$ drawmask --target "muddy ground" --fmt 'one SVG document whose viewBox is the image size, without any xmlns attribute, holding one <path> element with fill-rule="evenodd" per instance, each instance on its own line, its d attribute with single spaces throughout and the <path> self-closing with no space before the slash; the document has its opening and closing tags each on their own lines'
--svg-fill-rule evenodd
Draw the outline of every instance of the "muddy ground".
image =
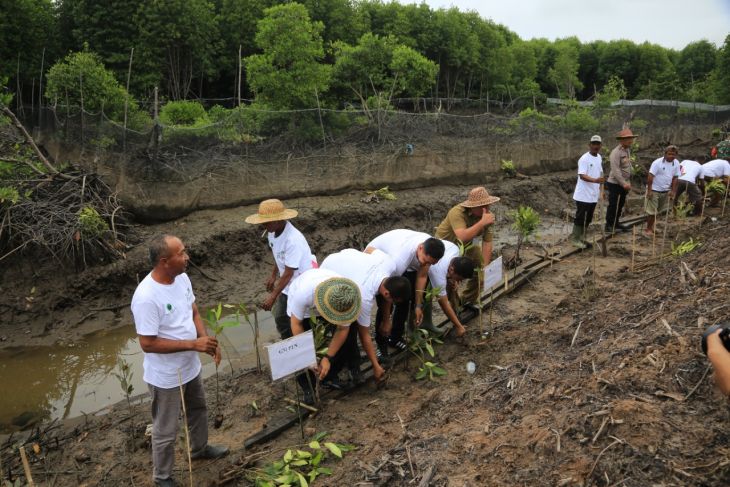
<svg viewBox="0 0 730 487">
<path fill-rule="evenodd" d="M 711 209 L 701 229 L 696 219 L 670 224 L 668 240 L 700 239 L 702 246 L 681 258 L 697 279 L 681 278 L 680 258 L 668 256 L 661 262 L 651 261 L 661 242 L 638 236 L 633 273 L 631 233 L 610 240 L 608 257 L 589 251 L 566 258 L 541 272 L 520 290 L 496 301 L 493 331 L 489 339 L 481 339 L 476 319 L 469 323 L 466 340 L 446 339 L 434 359 L 449 372 L 435 381 L 416 381 L 417 358 L 393 365 L 386 387 L 377 391 L 372 383 L 336 400 L 327 397 L 318 414 L 304 422 L 306 436 L 327 430 L 330 440 L 357 446 L 340 461 L 327 461 L 334 474 L 317 479 L 316 486 L 419 485 L 447 486 L 516 485 L 727 485 L 730 480 L 730 457 L 727 400 L 714 390 L 708 365 L 697 344 L 704 326 L 727 318 L 728 302 L 728 215 L 719 219 L 719 209 Z M 110 414 L 78 421 L 76 425 L 40 427 L 39 452 L 29 453 L 35 479 L 50 485 L 150 485 L 150 451 L 141 436 L 149 419 L 149 404 L 134 404 L 132 418 L 123 403 Z M 246 226 L 241 219 L 254 208 L 200 213 L 178 222 L 145 230 L 178 233 L 189 243 L 194 261 L 216 282 L 189 270 L 201 300 L 252 300 L 261 295 L 251 283 L 262 281 L 271 262 L 258 230 Z M 444 187 L 399 192 L 397 202 L 360 203 L 361 193 L 335 199 L 317 198 L 292 202 L 303 213 L 298 222 L 320 257 L 345 246 L 361 247 L 373 234 L 401 225 L 428 231 L 467 188 Z M 211 441 L 228 445 L 233 452 L 224 460 L 194 463 L 194 485 L 211 485 L 227 474 L 235 477 L 230 485 L 249 485 L 253 469 L 281 457 L 287 448 L 303 443 L 296 427 L 268 443 L 244 450 L 244 439 L 288 412 L 284 397 L 293 397 L 293 386 L 274 385 L 255 373 L 238 373 L 224 378 L 223 428 L 211 430 Z M 68 340 L 94 327 L 88 323 L 129 321 L 125 308 L 98 312 L 79 325 L 73 324 L 97 308 L 124 302 L 135 286 L 134 274 L 146 272 L 142 248 L 131 249 L 127 260 L 106 269 L 91 270 L 63 286 L 38 279 L 35 293 L 58 293 L 47 301 L 54 320 L 31 308 L 32 317 L 21 323 L 37 341 Z M 511 206 L 522 203 L 557 216 L 568 204 L 574 176 L 566 174 L 488 185 Z M 20 461 L 8 446 L 23 436 L 12 438 L 2 450 L 4 470 L 21 475 Z M 4 283 L 4 304 L 13 295 L 13 310 L 19 317 L 25 296 Z M 180 454 L 176 463 L 187 485 L 184 459 Z M 470 360 L 476 363 L 475 375 L 466 374 L 465 365 Z M 208 381 L 209 404 L 214 408 L 213 381 Z M 508 205 L 497 212 L 504 226 Z M 138 435 L 133 448 L 127 439 L 132 430 Z M 87 296 L 95 299 L 75 310 Z M 201 230 L 215 225 L 213 234 Z"/>
</svg>

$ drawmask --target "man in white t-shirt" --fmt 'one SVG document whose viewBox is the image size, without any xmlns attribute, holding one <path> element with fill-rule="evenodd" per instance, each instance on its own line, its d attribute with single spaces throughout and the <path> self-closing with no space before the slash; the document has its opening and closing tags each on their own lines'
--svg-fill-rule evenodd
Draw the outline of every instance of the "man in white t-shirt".
<svg viewBox="0 0 730 487">
<path fill-rule="evenodd" d="M 676 159 L 678 152 L 678 148 L 674 145 L 668 145 L 664 152 L 664 156 L 653 161 L 650 167 L 647 182 L 647 188 L 645 202 L 645 211 L 647 214 L 647 225 L 645 231 L 645 235 L 652 236 L 654 233 L 655 223 L 657 214 L 668 211 L 670 204 L 675 198 L 680 170 L 679 162 Z"/>
<path fill-rule="evenodd" d="M 473 277 L 476 264 L 471 258 L 459 255 L 459 247 L 448 240 L 442 240 L 445 248 L 443 257 L 438 262 L 430 267 L 428 273 L 431 291 L 438 302 L 441 309 L 454 326 L 456 336 L 461 337 L 466 333 L 466 329 L 459 319 L 455 309 L 458 298 L 458 285 L 463 281 Z M 432 303 L 428 302 L 424 308 L 424 315 L 423 326 L 435 331 L 437 331 L 432 322 Z"/>
<path fill-rule="evenodd" d="M 139 283 L 132 299 L 131 307 L 141 347 L 144 352 L 144 380 L 148 385 L 152 401 L 152 416 L 153 422 L 152 441 L 153 477 L 156 485 L 173 486 L 174 449 L 181 409 L 180 387 L 182 386 L 190 435 L 191 455 L 193 459 L 218 458 L 229 452 L 227 448 L 208 444 L 207 410 L 201 372 L 200 352 L 210 354 L 218 365 L 221 355 L 216 338 L 207 336 L 206 330 L 196 304 L 190 281 L 185 272 L 189 258 L 184 246 L 179 238 L 172 236 L 160 236 L 150 241 L 149 256 L 154 269 Z"/>
<path fill-rule="evenodd" d="M 379 381 L 383 378 L 384 370 L 378 360 L 370 333 L 370 327 L 373 309 L 377 302 L 378 313 L 383 313 L 389 316 L 392 303 L 402 303 L 411 296 L 411 283 L 404 277 L 396 275 L 396 264 L 388 255 L 377 249 L 370 254 L 354 249 L 346 249 L 326 257 L 321 265 L 321 269 L 329 270 L 351 280 L 357 284 L 361 294 L 362 302 L 361 312 L 357 319 L 356 326 L 351 325 L 350 335 L 359 335 L 361 344 L 372 364 L 375 378 Z M 343 365 L 347 365 L 354 382 L 360 382 L 360 356 L 356 346 L 347 352 L 336 355 L 330 371 L 330 376 L 336 376 Z"/>
<path fill-rule="evenodd" d="M 680 174 L 677 186 L 677 192 L 675 200 L 675 208 L 682 194 L 686 191 L 689 204 L 692 204 L 692 215 L 700 215 L 703 203 L 703 187 L 704 179 L 702 165 L 705 160 L 705 156 L 697 156 L 695 160 L 684 159 L 680 164 Z"/>
<path fill-rule="evenodd" d="M 589 151 L 582 155 L 578 162 L 578 176 L 573 198 L 576 203 L 576 211 L 571 239 L 572 244 L 577 248 L 584 249 L 588 246 L 586 239 L 587 230 L 592 221 L 595 208 L 600 197 L 601 185 L 606 180 L 603 176 L 602 159 L 600 152 L 602 141 L 600 135 L 593 135 L 589 143 Z M 607 225 L 606 230 L 611 231 L 612 227 Z"/>
<path fill-rule="evenodd" d="M 387 344 L 404 351 L 406 346 L 402 338 L 410 308 L 412 303 L 415 310 L 414 314 L 416 326 L 419 326 L 423 318 L 423 303 L 429 268 L 440 260 L 444 252 L 443 242 L 424 233 L 406 229 L 397 229 L 381 234 L 366 245 L 365 253 L 371 253 L 376 249 L 382 251 L 392 258 L 396 265 L 396 275 L 402 275 L 408 278 L 412 285 L 413 293 L 410 300 L 395 307 L 391 323 L 383 322 L 382 326 L 377 322 L 376 335 L 380 354 L 387 355 Z"/>
<path fill-rule="evenodd" d="M 717 158 L 702 165 L 702 172 L 704 181 L 708 183 L 714 179 L 718 179 L 724 183 L 726 187 L 730 184 L 730 163 L 727 159 Z M 710 202 L 710 206 L 716 206 L 724 196 L 720 193 L 716 193 L 712 195 Z"/>
<path fill-rule="evenodd" d="M 291 280 L 295 278 L 312 267 L 316 267 L 316 258 L 312 253 L 305 237 L 288 220 L 297 216 L 298 212 L 292 209 L 287 209 L 279 199 L 269 199 L 260 203 L 258 213 L 248 216 L 245 221 L 252 224 L 260 224 L 267 232 L 268 244 L 272 251 L 275 262 L 271 273 L 265 285 L 269 294 L 261 305 L 263 309 L 272 311 L 278 331 L 283 339 L 291 336 L 290 322 L 286 312 L 288 291 Z"/>
<path fill-rule="evenodd" d="M 320 318 L 331 325 L 335 325 L 336 329 L 328 346 L 326 356 L 322 358 L 319 364 L 319 377 L 323 380 L 322 385 L 326 387 L 340 389 L 344 387 L 333 375 L 329 375 L 330 368 L 337 363 L 335 357 L 351 359 L 357 353 L 357 328 L 350 325 L 359 318 L 362 303 L 360 291 L 356 283 L 328 269 L 316 268 L 304 272 L 293 281 L 290 288 L 287 311 L 291 321 L 291 329 L 294 336 L 311 329 L 310 318 L 312 310 L 316 309 Z M 303 381 L 299 377 L 307 378 L 302 373 L 298 377 L 299 385 L 304 387 Z M 315 344 L 318 349 L 324 344 Z M 359 354 L 356 362 L 359 367 Z M 351 362 L 348 366 L 355 366 Z"/>
</svg>

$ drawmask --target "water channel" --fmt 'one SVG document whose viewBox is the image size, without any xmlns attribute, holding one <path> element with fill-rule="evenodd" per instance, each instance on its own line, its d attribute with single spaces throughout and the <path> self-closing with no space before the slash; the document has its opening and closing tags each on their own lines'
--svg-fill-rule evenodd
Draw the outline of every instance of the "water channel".
<svg viewBox="0 0 730 487">
<path fill-rule="evenodd" d="M 113 330 L 97 332 L 75 342 L 44 347 L 25 347 L 0 351 L 0 380 L 4 393 L 0 395 L 0 433 L 6 433 L 28 427 L 37 422 L 55 419 L 65 419 L 96 412 L 125 398 L 115 374 L 119 372 L 117 358 L 122 357 L 130 366 L 132 372 L 133 396 L 147 392 L 142 369 L 143 356 L 134 326 L 130 324 Z M 224 349 L 220 372 L 227 372 L 256 366 L 252 328 L 245 321 L 239 326 L 226 328 L 219 337 Z M 279 338 L 271 313 L 260 311 L 256 314 L 259 321 L 260 349 L 263 359 L 265 351 L 263 346 Z M 204 376 L 214 375 L 215 367 L 209 356 L 201 354 Z"/>
</svg>

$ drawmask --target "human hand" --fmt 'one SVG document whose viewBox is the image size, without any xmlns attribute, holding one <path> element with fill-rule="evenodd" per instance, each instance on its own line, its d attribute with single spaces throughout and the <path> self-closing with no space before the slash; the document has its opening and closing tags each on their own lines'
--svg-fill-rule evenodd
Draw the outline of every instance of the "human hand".
<svg viewBox="0 0 730 487">
<path fill-rule="evenodd" d="M 216 366 L 216 367 L 220 365 L 222 355 L 220 346 L 218 346 L 215 351 L 213 355 L 213 359 Z"/>
<path fill-rule="evenodd" d="M 318 372 L 319 372 L 319 380 L 323 380 L 327 375 L 329 372 L 331 366 L 329 358 L 326 356 L 320 360 Z"/>
<path fill-rule="evenodd" d="M 598 178 L 597 178 L 595 182 L 601 184 L 605 182 L 606 178 L 604 177 L 600 177 Z"/>
<path fill-rule="evenodd" d="M 631 189 L 631 184 L 627 183 L 628 184 L 623 185 L 623 189 L 627 191 L 630 191 Z"/>
<path fill-rule="evenodd" d="M 415 325 L 418 327 L 421 323 L 423 319 L 423 312 L 422 308 L 416 306 L 415 311 Z"/>
<path fill-rule="evenodd" d="M 454 324 L 455 330 L 455 334 L 456 338 L 464 336 L 466 333 L 466 329 L 462 324 L 456 323 Z"/>
<path fill-rule="evenodd" d="M 218 342 L 215 337 L 207 336 L 202 336 L 197 338 L 194 342 L 193 350 L 214 356 L 218 347 Z"/>
<path fill-rule="evenodd" d="M 385 371 L 383 367 L 379 364 L 375 364 L 373 367 L 373 375 L 377 382 L 381 382 L 384 378 L 385 374 Z"/>
<path fill-rule="evenodd" d="M 265 284 L 265 285 L 267 292 L 269 292 L 273 291 L 276 279 L 276 277 L 274 276 L 270 276 L 267 280 Z"/>
<path fill-rule="evenodd" d="M 494 214 L 491 213 L 487 208 L 483 208 L 482 217 L 481 215 L 480 223 L 484 226 L 490 225 L 494 223 L 495 219 Z"/>
<path fill-rule="evenodd" d="M 276 298 L 273 294 L 269 294 L 266 298 L 262 303 L 261 306 L 263 310 L 269 311 L 272 309 L 273 305 L 276 300 Z"/>
</svg>

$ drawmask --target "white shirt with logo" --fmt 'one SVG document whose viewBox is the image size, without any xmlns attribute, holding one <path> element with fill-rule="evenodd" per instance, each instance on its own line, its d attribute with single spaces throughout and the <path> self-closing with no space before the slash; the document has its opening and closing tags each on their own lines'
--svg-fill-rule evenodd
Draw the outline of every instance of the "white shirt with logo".
<svg viewBox="0 0 730 487">
<path fill-rule="evenodd" d="M 702 165 L 703 178 L 708 177 L 715 178 L 727 176 L 730 176 L 730 162 L 723 159 L 716 159 L 706 163 Z"/>
<path fill-rule="evenodd" d="M 294 227 L 288 220 L 282 233 L 277 237 L 274 232 L 268 232 L 268 242 L 273 254 L 280 276 L 285 272 L 285 267 L 295 269 L 292 278 L 282 292 L 288 295 L 289 288 L 293 279 L 313 267 L 316 262 L 316 258 L 312 253 L 306 239 L 301 232 Z"/>
<path fill-rule="evenodd" d="M 166 285 L 155 281 L 150 273 L 140 282 L 132 298 L 131 307 L 138 335 L 149 336 L 172 340 L 196 340 L 197 332 L 193 319 L 192 306 L 195 300 L 189 277 L 184 273 L 177 276 L 172 284 Z M 178 387 L 181 379 L 183 385 L 197 377 L 201 370 L 201 363 L 197 351 L 182 351 L 168 354 L 144 353 L 143 378 L 145 382 L 156 387 L 168 389 Z"/>
<path fill-rule="evenodd" d="M 602 158 L 600 154 L 594 156 L 587 152 L 578 160 L 578 174 L 577 183 L 574 191 L 573 200 L 586 203 L 594 203 L 598 202 L 600 191 L 600 183 L 594 183 L 586 181 L 580 178 L 580 175 L 585 175 L 594 178 L 599 178 L 603 175 Z"/>
<path fill-rule="evenodd" d="M 696 183 L 697 179 L 703 179 L 703 173 L 702 166 L 699 162 L 691 160 L 683 160 L 680 164 L 680 180 L 687 181 L 692 183 Z"/>
<path fill-rule="evenodd" d="M 449 267 L 451 262 L 454 258 L 459 256 L 459 247 L 450 241 L 442 240 L 445 247 L 445 251 L 443 257 L 435 264 L 430 266 L 428 274 L 429 280 L 433 289 L 439 288 L 438 296 L 443 297 L 447 295 L 447 276 Z"/>
<path fill-rule="evenodd" d="M 679 163 L 675 158 L 672 162 L 666 161 L 664 157 L 661 157 L 652 162 L 649 171 L 654 177 L 652 185 L 652 191 L 663 192 L 670 191 L 673 178 L 680 176 L 680 168 Z"/>
<path fill-rule="evenodd" d="M 328 279 L 335 277 L 341 277 L 337 273 L 330 270 L 319 268 L 314 268 L 304 272 L 290 282 L 287 304 L 287 315 L 291 317 L 293 316 L 302 321 L 310 317 L 311 311 L 315 306 L 315 290 L 319 284 Z"/>
<path fill-rule="evenodd" d="M 394 261 L 385 253 L 377 249 L 370 254 L 365 253 L 355 249 L 346 249 L 330 255 L 324 260 L 319 268 L 331 270 L 346 278 L 350 279 L 356 283 L 360 290 L 362 302 L 361 312 L 357 320 L 359 325 L 366 327 L 370 326 L 372 312 L 380 286 L 384 279 L 396 275 L 396 266 Z"/>
<path fill-rule="evenodd" d="M 409 270 L 416 270 L 420 269 L 420 264 L 417 259 L 417 247 L 431 236 L 425 233 L 406 229 L 397 229 L 381 234 L 365 246 L 370 247 L 380 250 L 392 258 L 396 265 L 396 275 L 402 275 Z"/>
</svg>

